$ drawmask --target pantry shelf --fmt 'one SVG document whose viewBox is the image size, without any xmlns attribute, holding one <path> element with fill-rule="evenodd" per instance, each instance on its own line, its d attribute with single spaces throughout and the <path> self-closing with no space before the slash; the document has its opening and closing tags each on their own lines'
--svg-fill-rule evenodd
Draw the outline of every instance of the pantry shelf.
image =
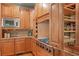
<svg viewBox="0 0 79 59">
<path fill-rule="evenodd" d="M 64 21 L 69 22 L 75 22 L 75 20 L 64 19 Z"/>
<path fill-rule="evenodd" d="M 77 31 L 75 31 L 72 30 L 68 31 L 63 31 L 66 32 L 72 32 L 70 33 L 75 32 Z"/>
</svg>

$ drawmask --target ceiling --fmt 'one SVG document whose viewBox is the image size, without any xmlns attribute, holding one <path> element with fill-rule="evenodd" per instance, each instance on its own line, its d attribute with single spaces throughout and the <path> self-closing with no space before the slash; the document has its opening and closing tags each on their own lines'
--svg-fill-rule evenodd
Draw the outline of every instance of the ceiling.
<svg viewBox="0 0 79 59">
<path fill-rule="evenodd" d="M 30 8 L 34 8 L 35 4 L 36 3 L 14 3 L 17 5 Z"/>
</svg>

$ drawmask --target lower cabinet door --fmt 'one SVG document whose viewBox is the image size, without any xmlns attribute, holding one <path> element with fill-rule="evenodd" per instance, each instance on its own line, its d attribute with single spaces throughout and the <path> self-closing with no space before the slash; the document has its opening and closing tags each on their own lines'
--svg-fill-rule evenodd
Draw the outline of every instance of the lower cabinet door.
<svg viewBox="0 0 79 59">
<path fill-rule="evenodd" d="M 0 52 L 0 57 L 1 55 L 1 50 Z"/>
<path fill-rule="evenodd" d="M 25 39 L 23 38 L 19 38 L 15 39 L 15 53 L 17 54 L 21 53 L 25 53 L 26 52 L 25 47 Z"/>
<path fill-rule="evenodd" d="M 26 42 L 25 47 L 26 45 L 25 49 L 26 47 L 26 52 L 28 52 L 32 51 L 31 47 L 32 49 L 31 44 L 31 38 L 25 38 L 25 44 Z"/>
<path fill-rule="evenodd" d="M 36 41 L 35 39 L 32 39 L 32 45 L 31 43 L 32 47 L 32 52 L 35 57 L 37 54 L 37 52 Z"/>
<path fill-rule="evenodd" d="M 14 55 L 14 40 L 3 40 L 2 43 L 2 56 L 7 56 Z"/>
<path fill-rule="evenodd" d="M 0 57 L 1 55 L 1 48 L 2 50 L 1 44 L 1 40 L 0 43 Z"/>
</svg>

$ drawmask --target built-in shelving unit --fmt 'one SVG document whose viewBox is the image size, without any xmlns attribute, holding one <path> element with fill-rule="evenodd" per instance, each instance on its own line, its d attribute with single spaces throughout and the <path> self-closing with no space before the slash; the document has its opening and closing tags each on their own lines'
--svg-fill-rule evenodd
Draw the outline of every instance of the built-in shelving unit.
<svg viewBox="0 0 79 59">
<path fill-rule="evenodd" d="M 75 4 L 73 3 L 68 3 L 70 4 L 66 3 L 64 5 L 64 9 L 66 9 L 66 10 L 71 12 L 75 12 Z"/>
<path fill-rule="evenodd" d="M 76 32 L 76 13 L 75 15 L 76 9 L 75 11 L 76 8 L 74 3 L 65 3 L 64 6 L 64 45 L 67 47 L 76 45 L 75 44 L 76 36 L 75 38 Z"/>
</svg>

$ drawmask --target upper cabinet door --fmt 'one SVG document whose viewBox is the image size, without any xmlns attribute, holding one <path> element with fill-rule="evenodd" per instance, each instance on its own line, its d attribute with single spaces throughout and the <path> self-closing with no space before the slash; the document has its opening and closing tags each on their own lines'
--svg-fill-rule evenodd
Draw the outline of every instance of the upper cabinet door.
<svg viewBox="0 0 79 59">
<path fill-rule="evenodd" d="M 38 17 L 42 16 L 43 12 L 43 5 L 44 4 L 40 3 L 35 5 L 38 5 L 36 6 L 37 8 L 37 17 Z"/>
<path fill-rule="evenodd" d="M 12 7 L 10 5 L 2 4 L 2 17 L 12 17 Z"/>
<path fill-rule="evenodd" d="M 0 5 L 0 19 L 1 17 L 1 3 Z"/>
<path fill-rule="evenodd" d="M 19 17 L 19 7 L 11 4 L 2 4 L 2 17 Z"/>
<path fill-rule="evenodd" d="M 49 14 L 49 4 L 48 3 L 44 3 L 42 4 L 43 8 L 43 15 L 47 14 L 48 12 Z"/>
<path fill-rule="evenodd" d="M 37 12 L 37 17 L 43 16 L 44 15 L 48 13 L 49 13 L 49 4 L 47 3 L 38 3 L 40 4 L 36 4 Z"/>
<path fill-rule="evenodd" d="M 52 4 L 51 7 L 51 12 L 52 10 L 51 14 L 52 12 L 51 17 L 51 24 L 52 28 L 51 26 L 52 32 L 51 30 L 52 34 L 52 42 L 56 43 L 57 44 L 59 42 L 58 31 L 59 33 L 58 29 L 59 31 L 58 27 L 58 23 L 59 25 L 58 20 L 59 20 L 58 17 L 58 7 L 59 9 L 58 4 Z"/>
<path fill-rule="evenodd" d="M 14 5 L 12 11 L 12 17 L 19 17 L 20 11 L 19 10 L 19 6 Z"/>
<path fill-rule="evenodd" d="M 79 46 L 79 3 L 77 3 L 76 6 L 76 46 L 78 46 L 77 49 Z"/>
<path fill-rule="evenodd" d="M 20 14 L 21 24 L 21 28 L 30 28 L 30 11 L 29 10 L 24 8 L 20 8 Z"/>
</svg>

